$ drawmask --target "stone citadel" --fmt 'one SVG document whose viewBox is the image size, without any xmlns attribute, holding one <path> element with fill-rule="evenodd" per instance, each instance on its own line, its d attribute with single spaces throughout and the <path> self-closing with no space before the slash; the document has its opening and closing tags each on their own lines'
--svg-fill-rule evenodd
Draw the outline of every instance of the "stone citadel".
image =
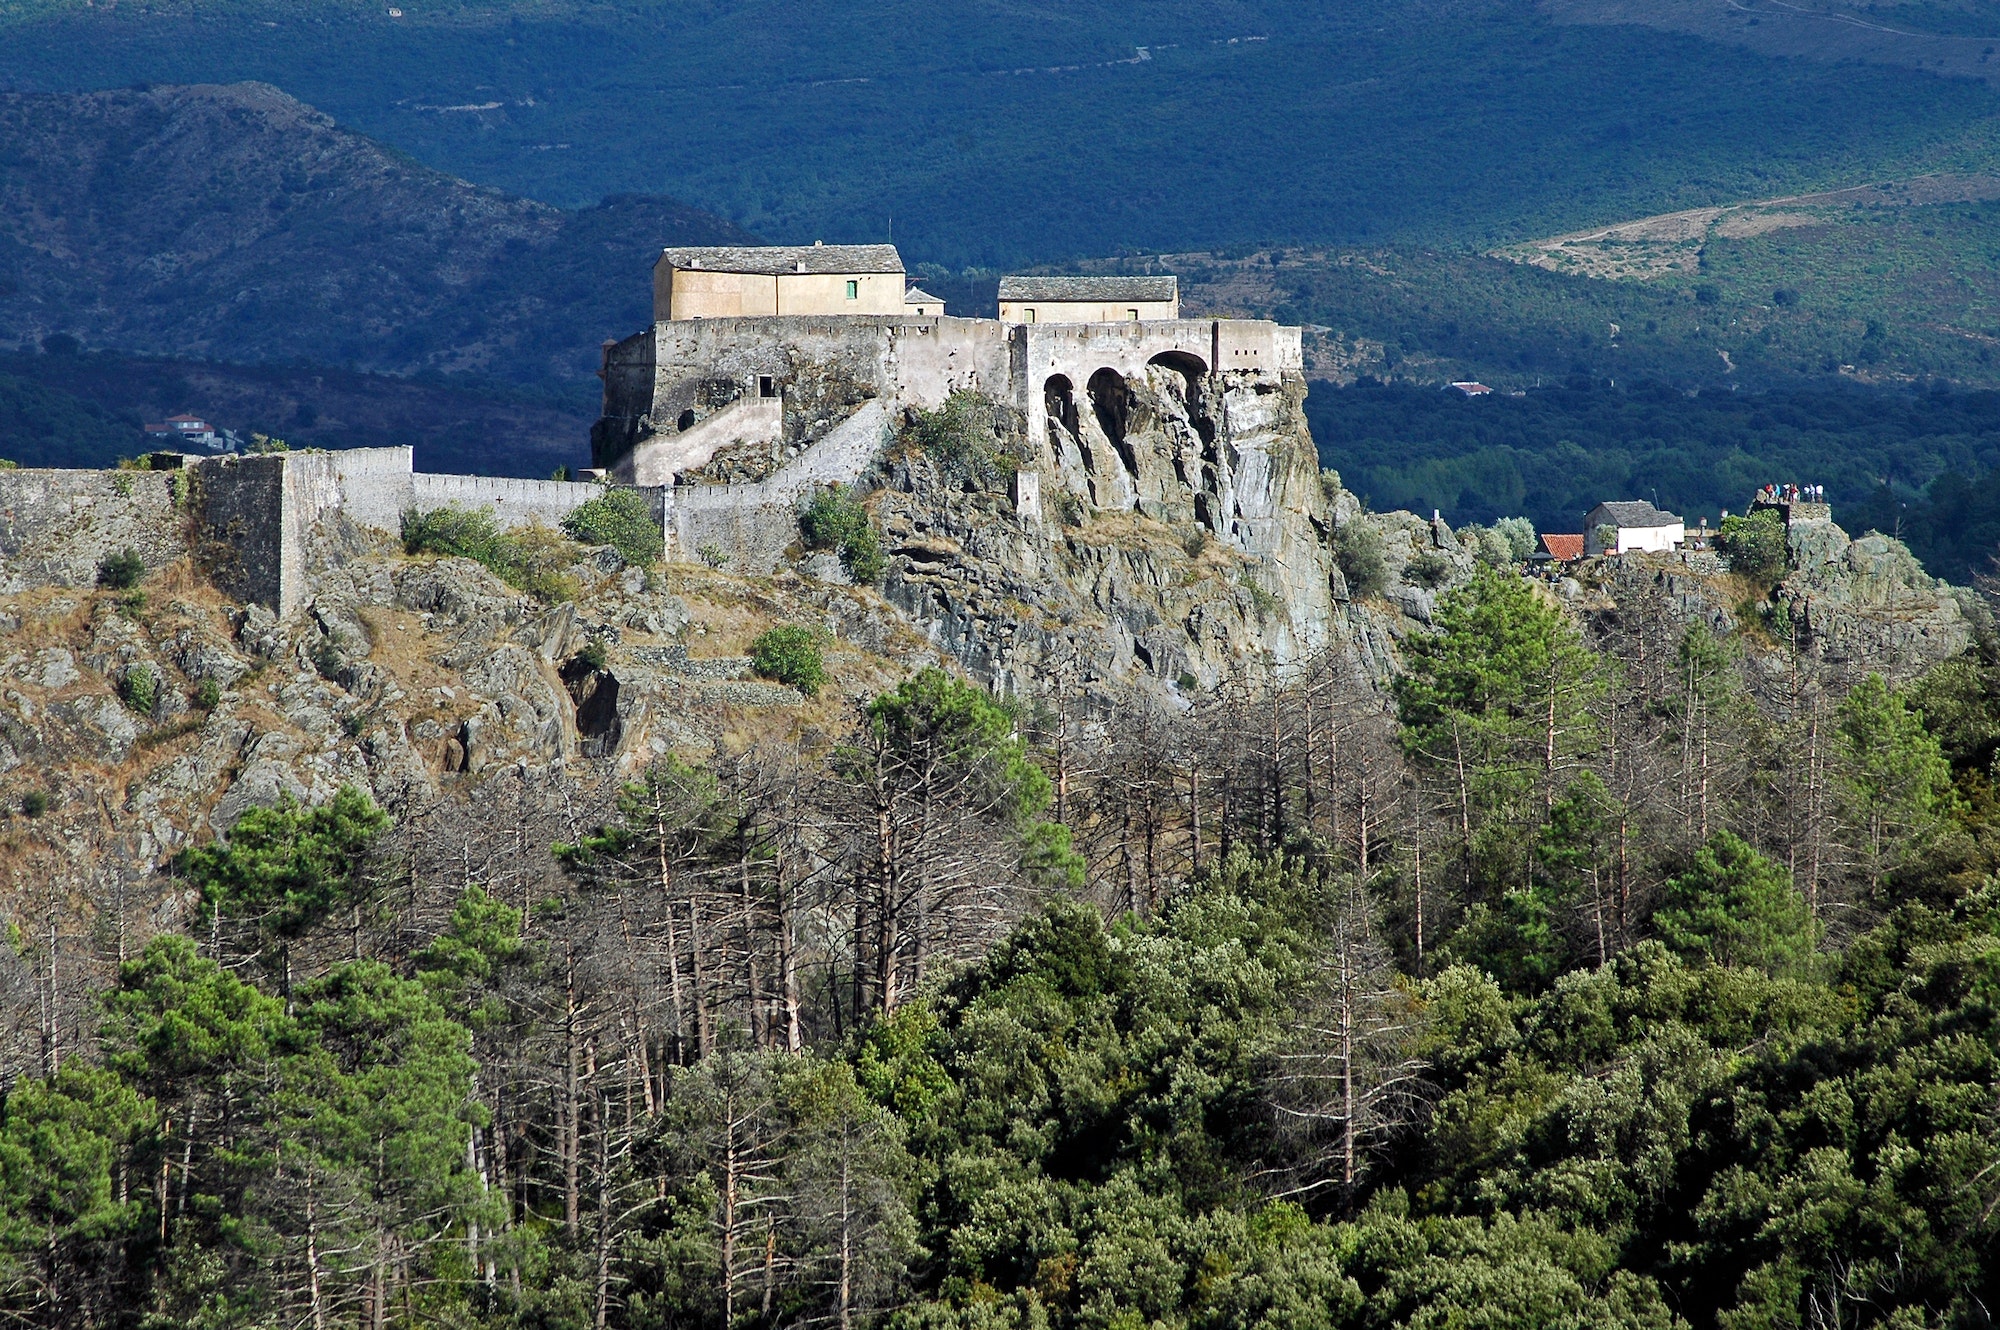
<svg viewBox="0 0 2000 1330">
<path fill-rule="evenodd" d="M 855 486 L 888 557 L 880 594 L 926 639 L 994 688 L 1013 692 L 1054 674 L 1178 695 L 1237 676 L 1275 675 L 1334 647 L 1379 679 L 1394 669 L 1396 638 L 1429 621 L 1437 594 L 1476 564 L 1477 540 L 1405 513 L 1372 514 L 1320 466 L 1306 422 L 1301 330 L 1268 321 L 1182 318 L 1173 277 L 1011 277 L 1000 284 L 997 318 L 950 317 L 936 298 L 910 287 L 893 246 L 666 249 L 653 270 L 654 321 L 644 330 L 602 347 L 603 410 L 590 439 L 600 479 L 644 493 L 666 557 L 755 576 L 790 570 L 838 581 L 841 565 L 803 548 L 800 508 L 830 486 Z M 500 526 L 551 525 L 604 490 L 597 484 L 418 473 L 405 448 L 199 458 L 159 455 L 155 471 L 0 471 L 0 594 L 46 585 L 88 586 L 106 554 L 135 547 L 151 569 L 191 555 L 232 599 L 287 616 L 313 603 L 315 580 L 368 541 L 396 535 L 404 513 L 452 505 L 489 510 Z M 1881 574 L 1883 625 L 1822 633 L 1846 655 L 1880 645 L 1925 657 L 1966 630 L 1917 569 Z M 955 400 L 978 402 L 1004 473 L 970 481 L 904 441 L 920 416 Z M 1348 588 L 1336 535 L 1351 526 L 1373 533 L 1384 555 L 1366 604 Z M 1853 561 L 1832 548 L 1815 559 Z"/>
</svg>

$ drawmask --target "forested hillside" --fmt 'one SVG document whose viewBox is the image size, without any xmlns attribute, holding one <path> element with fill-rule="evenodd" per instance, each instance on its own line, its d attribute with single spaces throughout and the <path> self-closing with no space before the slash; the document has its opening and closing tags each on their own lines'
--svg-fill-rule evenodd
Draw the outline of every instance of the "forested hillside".
<svg viewBox="0 0 2000 1330">
<path fill-rule="evenodd" d="M 618 789 L 593 793 L 565 767 L 507 766 L 394 822 L 353 789 L 311 810 L 283 800 L 175 856 L 164 932 L 97 886 L 92 945 L 24 925 L 8 968 L 13 1083 L 0 1116 L 0 1270 L 9 1314 L 35 1325 L 1185 1327 L 1979 1326 L 1995 1301 L 2000 925 L 1989 770 L 2000 738 L 2000 664 L 1979 651 L 1905 685 L 1824 675 L 1762 636 L 1720 638 L 1639 606 L 1581 624 L 1534 584 L 1488 568 L 1445 595 L 1389 700 L 1335 659 L 1273 694 L 1091 715 L 1062 693 L 1010 708 L 932 668 L 859 703 L 848 721 L 687 761 L 663 756 Z M 59 813 L 42 798 L 5 827 L 7 862 L 32 866 Z"/>
<path fill-rule="evenodd" d="M 1582 377 L 1516 396 L 1469 397 L 1433 386 L 1365 384 L 1352 387 L 1318 386 L 1305 404 L 1322 460 L 1377 509 L 1443 510 L 1456 523 L 1527 514 L 1542 531 L 1581 531 L 1583 513 L 1609 495 L 1639 496 L 1713 526 L 1723 510 L 1742 512 L 1754 490 L 1773 482 L 1824 484 L 1843 524 L 1858 532 L 1871 524 L 1914 539 L 1920 521 L 1899 522 L 1894 504 L 1910 502 L 1938 476 L 1952 489 L 2000 464 L 2000 397 L 1991 392 L 1871 390 L 1849 385 L 1737 393 L 1713 390 L 1692 394 L 1659 383 L 1617 387 Z M 1949 523 L 1921 538 L 1965 543 L 1964 551 L 1931 570 L 1964 582 L 1992 550 Z M 1867 517 L 1850 516 L 1851 507 L 1866 504 Z"/>
<path fill-rule="evenodd" d="M 0 81 L 20 90 L 77 91 L 146 83 L 268 82 L 436 169 L 568 208 L 629 191 L 673 195 L 778 241 L 899 241 L 914 260 L 991 266 L 1250 243 L 1323 244 L 1405 239 L 1485 245 L 1674 209 L 1991 164 L 1997 95 L 1986 83 L 1889 65 L 1782 58 L 1640 26 L 1563 23 L 1540 7 L 1494 3 L 1054 4 L 959 6 L 947 23 L 911 0 L 791 7 L 750 0 L 694 5 L 623 0 L 388 6 L 237 0 L 220 5 L 9 4 Z"/>
<path fill-rule="evenodd" d="M 81 98 L 0 95 L 0 337 L 33 345 L 52 333 L 79 338 L 87 347 L 229 361 L 282 362 L 405 374 L 425 372 L 559 387 L 574 410 L 592 408 L 599 343 L 643 325 L 650 316 L 649 265 L 663 243 L 735 243 L 746 235 L 718 219 L 665 199 L 618 197 L 573 213 L 468 185 L 339 128 L 327 116 L 265 85 L 129 90 Z"/>
</svg>

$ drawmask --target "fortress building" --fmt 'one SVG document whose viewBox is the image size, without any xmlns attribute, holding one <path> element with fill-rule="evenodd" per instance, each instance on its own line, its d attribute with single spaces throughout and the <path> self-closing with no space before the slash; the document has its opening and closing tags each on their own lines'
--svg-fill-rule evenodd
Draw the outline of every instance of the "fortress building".
<svg viewBox="0 0 2000 1330">
<path fill-rule="evenodd" d="M 815 246 L 794 248 L 667 250 L 656 270 L 655 323 L 602 350 L 603 412 L 591 435 L 594 460 L 616 483 L 672 489 L 669 544 L 747 550 L 762 543 L 739 530 L 758 510 L 782 511 L 786 530 L 800 497 L 825 484 L 851 482 L 867 471 L 910 410 L 939 408 L 957 391 L 974 391 L 999 406 L 1015 438 L 1040 460 L 1024 470 L 1017 497 L 1024 513 L 1070 501 L 1202 526 L 1250 555 L 1258 552 L 1274 520 L 1271 448 L 1304 431 L 1302 330 L 1263 320 L 1181 319 L 1174 277 L 1010 277 L 1000 286 L 999 318 L 949 317 L 939 301 L 904 287 L 903 264 L 891 246 Z M 739 556 L 736 568 L 770 561 Z"/>
<path fill-rule="evenodd" d="M 904 264 L 893 245 L 816 245 L 808 246 L 667 248 L 654 268 L 654 319 L 663 322 L 714 318 L 849 315 L 902 315 L 905 311 Z"/>
<path fill-rule="evenodd" d="M 998 296 L 1000 322 L 1011 324 L 1133 322 L 1177 320 L 1180 316 L 1176 276 L 1008 276 L 1001 279 Z"/>
</svg>

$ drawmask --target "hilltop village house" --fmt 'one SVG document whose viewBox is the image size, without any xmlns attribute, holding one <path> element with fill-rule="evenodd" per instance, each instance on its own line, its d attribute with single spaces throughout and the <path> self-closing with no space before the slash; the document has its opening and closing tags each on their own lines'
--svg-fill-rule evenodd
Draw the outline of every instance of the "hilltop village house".
<svg viewBox="0 0 2000 1330">
<path fill-rule="evenodd" d="M 1141 322 L 1159 320 L 1178 320 L 1180 316 L 1176 276 L 1007 276 L 1000 281 L 998 296 L 1000 322 L 1008 324 Z"/>
<path fill-rule="evenodd" d="M 667 248 L 654 268 L 654 319 L 659 322 L 713 318 L 848 315 L 902 315 L 909 312 L 903 263 L 893 245 L 815 245 L 805 246 Z"/>
<path fill-rule="evenodd" d="M 1657 509 L 1650 501 L 1599 502 L 1585 517 L 1585 553 L 1592 557 L 1636 551 L 1651 552 L 1671 552 L 1687 542 L 1685 525 L 1682 517 Z"/>
</svg>

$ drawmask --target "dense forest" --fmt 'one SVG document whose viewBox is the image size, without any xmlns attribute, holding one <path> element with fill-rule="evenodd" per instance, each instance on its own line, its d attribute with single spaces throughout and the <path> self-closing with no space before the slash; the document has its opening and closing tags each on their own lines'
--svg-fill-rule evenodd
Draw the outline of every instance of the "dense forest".
<svg viewBox="0 0 2000 1330">
<path fill-rule="evenodd" d="M 1259 242 L 1314 244 L 1410 239 L 1485 245 L 1645 214 L 1940 170 L 1975 168 L 1990 160 L 1998 100 L 1984 83 L 1876 65 L 1777 58 L 1630 25 L 1564 24 L 1540 8 L 1498 4 L 1065 4 L 960 7 L 947 23 L 913 0 L 881 0 L 783 15 L 747 0 L 671 5 L 642 0 L 549 0 L 406 7 L 265 0 L 113 7 L 12 0 L 1 6 L 0 88 L 73 92 L 150 83 L 268 82 L 426 163 L 480 184 L 573 208 L 631 191 L 676 196 L 777 242 L 897 240 L 911 257 L 963 268 Z"/>
<path fill-rule="evenodd" d="M 2000 920 L 1992 765 L 2000 748 L 2000 656 L 1991 642 L 1914 680 L 1827 677 L 1768 642 L 1760 659 L 1646 604 L 1583 628 L 1529 582 L 1489 569 L 1446 595 L 1389 696 L 1329 659 L 1271 693 L 1222 692 L 1180 712 L 1092 708 L 1061 691 L 1008 705 L 930 668 L 859 706 L 846 731 L 729 752 L 700 767 L 666 757 L 614 791 L 580 786 L 574 769 L 513 767 L 483 775 L 475 794 L 389 816 L 352 788 L 322 806 L 254 808 L 151 880 L 69 880 L 46 799 L 9 823 L 12 862 L 44 891 L 15 925 L 0 1141 L 0 1296 L 11 1320 L 39 1326 L 1030 1327 L 1967 1327 L 1991 1324 L 2000 1184 Z"/>
<path fill-rule="evenodd" d="M 1617 385 L 1579 375 L 1522 395 L 1468 398 L 1454 391 L 1400 384 L 1316 385 L 1305 406 L 1322 460 L 1377 509 L 1441 510 L 1456 523 L 1525 513 L 1544 531 L 1579 531 L 1586 510 L 1605 498 L 1643 497 L 1693 519 L 1744 509 L 1753 490 L 1773 481 L 1824 484 L 1843 524 L 1858 532 L 1873 526 L 1907 539 L 1932 573 L 1963 582 L 1982 570 L 1996 543 L 1992 517 L 1975 517 L 1965 506 L 1994 488 L 1990 477 L 2000 461 L 2000 396 L 1990 392 L 1877 390 L 1837 385 L 1756 392 L 1686 391 L 1660 384 Z M 1960 507 L 1927 507 L 1927 487 Z"/>
</svg>

